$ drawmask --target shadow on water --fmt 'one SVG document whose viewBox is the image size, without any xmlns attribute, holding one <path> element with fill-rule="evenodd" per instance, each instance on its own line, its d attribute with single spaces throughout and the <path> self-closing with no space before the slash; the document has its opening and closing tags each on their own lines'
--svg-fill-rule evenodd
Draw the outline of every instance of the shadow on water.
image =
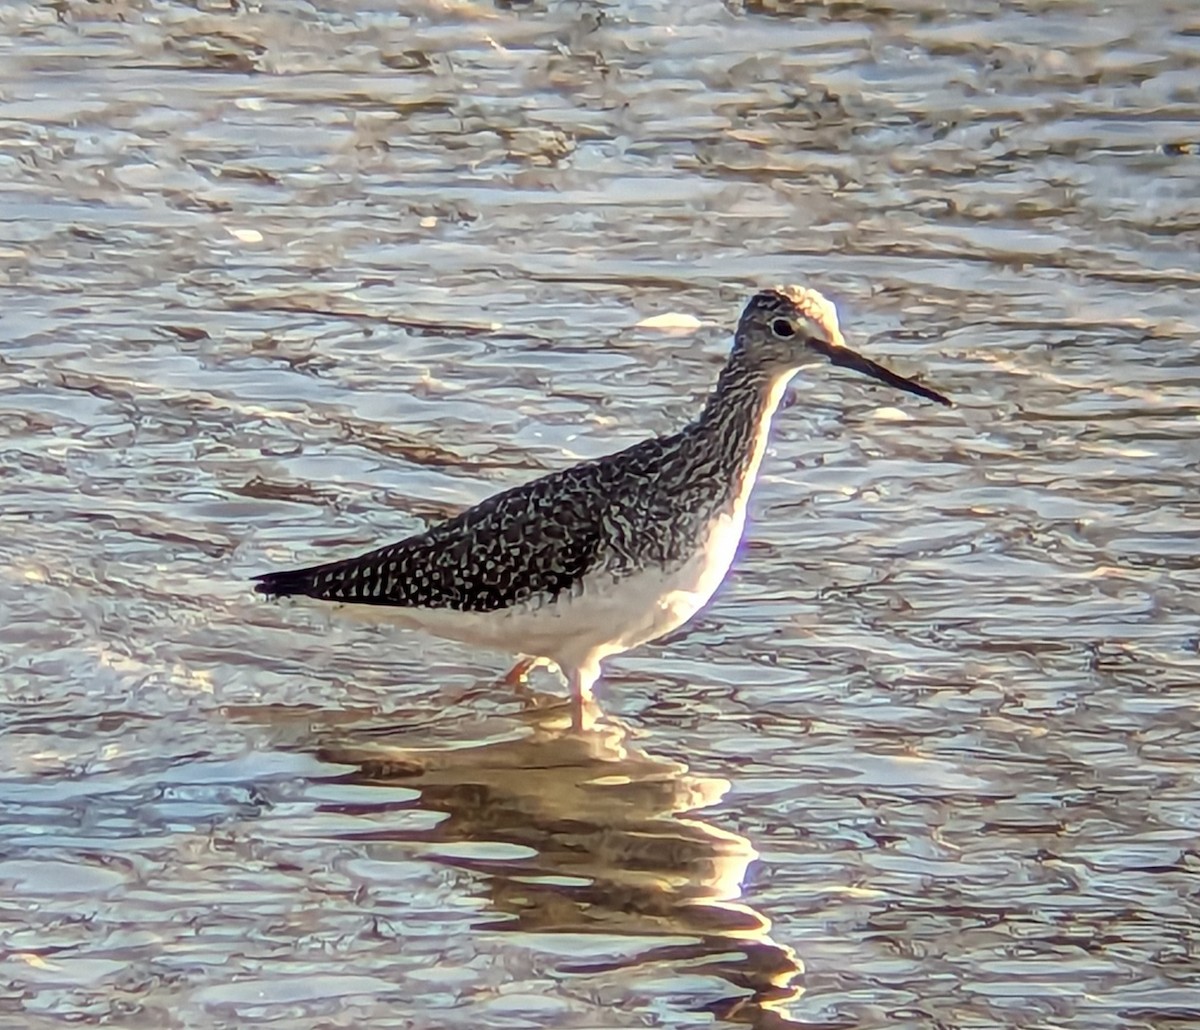
<svg viewBox="0 0 1200 1030">
<path fill-rule="evenodd" d="M 747 839 L 695 816 L 696 812 L 719 801 L 729 789 L 729 781 L 693 774 L 684 763 L 648 754 L 631 741 L 628 727 L 602 716 L 592 730 L 571 731 L 565 708 L 547 695 L 533 695 L 515 723 L 489 741 L 452 740 L 434 748 L 407 743 L 405 732 L 356 736 L 342 732 L 316 745 L 320 760 L 353 768 L 330 782 L 357 786 L 406 787 L 420 791 L 419 808 L 445 815 L 434 827 L 420 831 L 369 828 L 347 834 L 378 860 L 412 858 L 412 845 L 419 842 L 424 857 L 475 873 L 484 887 L 489 913 L 480 928 L 524 936 L 526 944 L 561 954 L 556 942 L 571 939 L 572 959 L 557 966 L 564 975 L 618 974 L 634 970 L 657 981 L 679 980 L 673 1003 L 731 1021 L 761 1026 L 790 1026 L 782 1007 L 800 993 L 801 964 L 790 948 L 770 938 L 771 921 L 740 899 L 747 872 L 757 853 Z M 376 808 L 369 800 L 337 805 L 338 813 L 370 817 Z"/>
</svg>

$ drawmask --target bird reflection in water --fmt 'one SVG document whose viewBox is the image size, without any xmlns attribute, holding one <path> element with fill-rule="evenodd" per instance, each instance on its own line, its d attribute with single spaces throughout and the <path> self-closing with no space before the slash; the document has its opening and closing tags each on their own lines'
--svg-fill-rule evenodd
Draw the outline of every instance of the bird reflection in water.
<svg viewBox="0 0 1200 1030">
<path fill-rule="evenodd" d="M 731 786 L 723 779 L 693 775 L 683 763 L 649 755 L 630 742 L 626 728 L 609 718 L 594 719 L 590 732 L 571 731 L 569 714 L 545 695 L 534 695 L 507 739 L 438 748 L 412 748 L 382 741 L 326 743 L 320 753 L 323 760 L 355 768 L 338 780 L 359 785 L 404 786 L 421 791 L 419 807 L 448 815 L 434 829 L 423 832 L 372 831 L 364 839 L 422 839 L 434 858 L 484 875 L 491 909 L 511 918 L 488 927 L 529 935 L 588 934 L 648 940 L 646 947 L 619 957 L 559 964 L 559 970 L 576 974 L 608 974 L 637 969 L 656 976 L 704 977 L 714 985 L 691 1009 L 707 1011 L 721 1019 L 764 1027 L 793 1025 L 784 1013 L 785 1002 L 801 993 L 795 982 L 803 968 L 792 950 L 770 939 L 770 921 L 738 899 L 749 864 L 758 856 L 746 838 L 686 814 L 716 803 Z M 496 858 L 496 844 L 518 846 L 520 858 Z"/>
</svg>

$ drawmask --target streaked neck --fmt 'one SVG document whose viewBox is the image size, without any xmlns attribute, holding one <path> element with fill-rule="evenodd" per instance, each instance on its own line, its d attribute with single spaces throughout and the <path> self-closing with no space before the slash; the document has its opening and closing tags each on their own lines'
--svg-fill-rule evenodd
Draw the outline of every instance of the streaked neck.
<svg viewBox="0 0 1200 1030">
<path fill-rule="evenodd" d="M 782 400 L 793 373 L 789 371 L 772 374 L 760 369 L 747 368 L 736 353 L 722 371 L 715 389 L 708 399 L 700 416 L 686 431 L 702 439 L 704 445 L 696 449 L 704 457 L 694 471 L 697 477 L 711 476 L 730 485 L 734 494 L 744 499 L 757 475 L 769 437 L 771 421 Z"/>
</svg>

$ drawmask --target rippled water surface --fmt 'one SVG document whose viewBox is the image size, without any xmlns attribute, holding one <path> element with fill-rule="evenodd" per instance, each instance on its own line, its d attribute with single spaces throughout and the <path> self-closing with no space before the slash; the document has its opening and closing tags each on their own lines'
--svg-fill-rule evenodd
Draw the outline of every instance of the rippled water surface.
<svg viewBox="0 0 1200 1030">
<path fill-rule="evenodd" d="M 848 3 L 461 3 L 7 0 L 0 10 L 0 1026 L 233 1027 L 924 1027 L 1149 1028 L 1200 1022 L 1198 717 L 1200 394 L 1200 7 L 1186 0 Z M 709 389 L 742 302 L 758 284 L 811 283 L 837 300 L 850 343 L 954 396 L 949 412 L 830 369 L 806 376 L 778 420 L 742 558 L 713 605 L 681 633 L 610 663 L 594 731 L 570 734 L 554 671 L 537 671 L 531 699 L 491 686 L 509 657 L 265 602 L 246 589 L 249 574 L 393 540 L 504 487 L 681 424 Z"/>
</svg>

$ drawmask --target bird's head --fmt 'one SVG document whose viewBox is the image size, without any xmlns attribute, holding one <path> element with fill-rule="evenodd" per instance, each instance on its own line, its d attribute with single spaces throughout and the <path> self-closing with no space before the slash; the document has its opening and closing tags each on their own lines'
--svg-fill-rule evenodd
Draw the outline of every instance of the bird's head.
<svg viewBox="0 0 1200 1030">
<path fill-rule="evenodd" d="M 889 385 L 949 406 L 951 402 L 943 395 L 910 379 L 901 376 L 848 348 L 840 331 L 836 309 L 831 302 L 816 290 L 795 286 L 780 286 L 760 291 L 750 300 L 743 312 L 736 332 L 735 345 L 747 366 L 773 376 L 790 375 L 802 367 L 822 361 L 857 371 Z"/>
</svg>

